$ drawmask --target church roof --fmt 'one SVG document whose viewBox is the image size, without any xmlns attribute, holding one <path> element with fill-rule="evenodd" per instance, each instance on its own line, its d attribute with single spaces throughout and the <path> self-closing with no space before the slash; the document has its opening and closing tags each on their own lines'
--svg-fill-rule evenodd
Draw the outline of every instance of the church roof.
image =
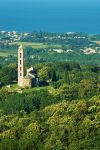
<svg viewBox="0 0 100 150">
<path fill-rule="evenodd" d="M 24 75 L 24 79 L 32 79 L 34 78 L 28 75 L 26 75 L 25 77 Z"/>
<path fill-rule="evenodd" d="M 27 76 L 31 76 L 29 77 L 34 78 L 36 77 L 36 74 L 33 68 L 34 67 L 29 67 L 31 68 L 27 69 Z"/>
</svg>

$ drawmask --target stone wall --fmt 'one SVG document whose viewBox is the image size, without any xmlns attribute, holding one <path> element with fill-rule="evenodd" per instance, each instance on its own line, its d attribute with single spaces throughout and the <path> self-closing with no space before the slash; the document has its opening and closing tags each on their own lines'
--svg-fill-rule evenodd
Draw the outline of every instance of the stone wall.
<svg viewBox="0 0 100 150">
<path fill-rule="evenodd" d="M 32 79 L 30 78 L 23 78 L 23 87 L 26 88 L 26 87 L 31 88 L 32 86 Z"/>
</svg>

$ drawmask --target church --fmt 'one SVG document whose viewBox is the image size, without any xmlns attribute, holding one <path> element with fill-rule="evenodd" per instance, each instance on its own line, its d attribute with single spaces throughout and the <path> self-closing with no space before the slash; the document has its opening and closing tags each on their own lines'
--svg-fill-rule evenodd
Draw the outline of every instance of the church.
<svg viewBox="0 0 100 150">
<path fill-rule="evenodd" d="M 34 67 L 32 67 L 28 69 L 27 69 L 26 73 L 27 72 L 25 76 L 24 75 L 24 50 L 22 46 L 20 46 L 18 50 L 18 86 L 25 88 L 28 87 L 29 88 L 33 87 L 36 83 L 37 79 L 38 80 L 36 76 L 36 74 L 33 68 Z"/>
</svg>

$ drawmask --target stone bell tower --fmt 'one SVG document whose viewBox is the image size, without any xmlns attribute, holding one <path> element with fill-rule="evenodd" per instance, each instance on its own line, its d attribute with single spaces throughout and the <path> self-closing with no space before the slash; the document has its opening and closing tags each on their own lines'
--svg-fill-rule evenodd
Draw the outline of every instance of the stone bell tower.
<svg viewBox="0 0 100 150">
<path fill-rule="evenodd" d="M 24 70 L 24 52 L 22 51 L 24 51 L 22 46 L 20 46 L 18 50 L 18 84 L 19 86 L 23 86 Z"/>
</svg>

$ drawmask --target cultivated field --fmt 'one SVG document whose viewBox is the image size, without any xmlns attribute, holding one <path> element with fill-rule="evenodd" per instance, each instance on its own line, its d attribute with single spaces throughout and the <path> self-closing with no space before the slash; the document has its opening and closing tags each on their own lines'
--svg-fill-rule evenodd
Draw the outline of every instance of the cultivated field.
<svg viewBox="0 0 100 150">
<path fill-rule="evenodd" d="M 30 46 L 33 48 L 37 49 L 46 48 L 61 48 L 61 45 L 59 44 L 60 45 L 56 44 L 52 45 L 40 43 L 36 43 L 28 42 L 17 42 L 14 44 L 22 45 L 23 47 Z"/>
<path fill-rule="evenodd" d="M 22 45 L 24 48 L 30 46 L 35 49 L 42 49 L 49 48 L 60 49 L 63 47 L 59 44 L 48 44 L 38 43 L 24 42 L 14 42 L 16 43 L 12 43 L 15 44 Z M 17 49 L 0 49 L 0 56 L 5 57 L 9 56 L 10 55 L 18 56 L 17 55 Z"/>
<path fill-rule="evenodd" d="M 17 50 L 13 49 L 12 50 L 8 49 L 0 49 L 0 56 L 5 57 L 9 57 L 7 56 L 12 55 L 17 56 Z"/>
</svg>

